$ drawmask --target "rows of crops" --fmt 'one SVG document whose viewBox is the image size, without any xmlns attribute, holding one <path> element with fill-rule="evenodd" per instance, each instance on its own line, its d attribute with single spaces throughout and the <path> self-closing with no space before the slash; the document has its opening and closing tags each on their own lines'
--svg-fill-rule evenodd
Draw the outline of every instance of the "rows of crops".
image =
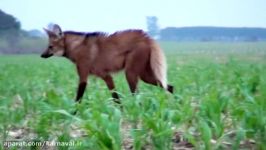
<svg viewBox="0 0 266 150">
<path fill-rule="evenodd" d="M 97 150 L 112 149 L 116 150 L 123 149 L 177 149 L 181 148 L 194 149 L 266 149 L 266 43 L 161 43 L 167 52 L 168 64 L 168 81 L 175 86 L 175 92 L 173 96 L 159 88 L 140 82 L 138 95 L 132 96 L 129 91 L 123 73 L 114 75 L 116 87 L 121 96 L 122 106 L 113 103 L 109 92 L 103 81 L 93 76 L 89 78 L 88 88 L 81 104 L 75 104 L 74 100 L 77 84 L 77 76 L 73 64 L 62 58 L 52 58 L 48 60 L 43 60 L 37 55 L 0 56 L 0 132 L 1 148 L 5 141 L 15 140 L 20 141 L 58 141 L 62 142 L 74 141 L 74 145 L 62 145 L 57 148 L 46 146 L 45 149 L 90 149 Z M 79 113 L 74 116 L 70 113 L 77 108 Z M 25 147 L 22 149 L 30 149 L 33 147 Z M 19 147 L 10 147 L 16 149 Z"/>
</svg>

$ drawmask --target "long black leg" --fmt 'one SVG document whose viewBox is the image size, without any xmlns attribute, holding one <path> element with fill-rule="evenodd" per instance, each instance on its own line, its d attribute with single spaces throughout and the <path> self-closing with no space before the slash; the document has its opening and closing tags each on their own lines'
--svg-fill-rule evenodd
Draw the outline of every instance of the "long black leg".
<svg viewBox="0 0 266 150">
<path fill-rule="evenodd" d="M 79 77 L 79 83 L 78 87 L 75 101 L 79 103 L 81 103 L 81 98 L 83 97 L 87 84 L 88 70 L 84 69 L 86 67 L 77 65 L 77 70 Z M 73 114 L 75 115 L 77 112 L 77 110 L 75 110 Z"/>
<path fill-rule="evenodd" d="M 79 84 L 76 97 L 76 102 L 80 102 L 79 103 L 81 102 L 81 98 L 83 97 L 84 92 L 86 88 L 87 83 L 86 82 L 83 82 L 79 83 Z"/>
<path fill-rule="evenodd" d="M 119 94 L 118 96 L 117 92 L 113 91 L 115 88 L 113 80 L 111 76 L 109 75 L 107 75 L 101 78 L 105 81 L 105 82 L 109 90 L 112 91 L 112 96 L 114 100 L 114 102 L 118 103 L 119 105 L 121 103 L 119 99 Z"/>
</svg>

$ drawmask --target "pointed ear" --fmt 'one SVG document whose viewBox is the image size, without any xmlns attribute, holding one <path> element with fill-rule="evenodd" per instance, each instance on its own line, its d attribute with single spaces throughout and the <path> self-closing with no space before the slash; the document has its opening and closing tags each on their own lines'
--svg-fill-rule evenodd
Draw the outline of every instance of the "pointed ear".
<svg viewBox="0 0 266 150">
<path fill-rule="evenodd" d="M 56 24 L 54 24 L 53 27 L 52 32 L 58 36 L 56 37 L 62 37 L 63 35 L 62 31 L 60 26 Z"/>
<path fill-rule="evenodd" d="M 49 37 L 56 38 L 57 36 L 55 33 L 45 28 L 42 29 L 47 33 L 47 34 Z"/>
</svg>

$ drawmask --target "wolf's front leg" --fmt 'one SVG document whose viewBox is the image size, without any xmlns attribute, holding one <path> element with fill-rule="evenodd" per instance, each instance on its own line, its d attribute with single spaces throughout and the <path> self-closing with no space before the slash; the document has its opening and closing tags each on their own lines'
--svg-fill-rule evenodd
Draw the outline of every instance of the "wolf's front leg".
<svg viewBox="0 0 266 150">
<path fill-rule="evenodd" d="M 87 82 L 83 82 L 79 83 L 79 84 L 76 97 L 76 102 L 79 102 L 80 104 L 81 100 L 81 99 L 84 93 L 86 88 Z"/>
<path fill-rule="evenodd" d="M 86 69 L 82 66 L 77 66 L 77 70 L 79 77 L 79 85 L 77 91 L 76 98 L 76 102 L 79 102 L 80 104 L 81 100 L 81 99 L 85 91 L 87 83 L 88 74 L 88 70 Z"/>
<path fill-rule="evenodd" d="M 81 99 L 83 95 L 86 88 L 87 82 L 80 82 L 78 88 L 75 101 L 77 102 L 75 103 L 80 103 L 81 101 Z M 73 116 L 74 115 L 76 115 L 78 110 L 76 108 L 73 113 L 72 111 Z"/>
<path fill-rule="evenodd" d="M 77 66 L 77 70 L 79 77 L 79 83 L 78 87 L 75 101 L 78 103 L 81 103 L 81 99 L 83 96 L 87 85 L 88 71 L 84 69 L 81 67 Z M 77 109 L 71 114 L 75 115 L 77 113 Z"/>
</svg>

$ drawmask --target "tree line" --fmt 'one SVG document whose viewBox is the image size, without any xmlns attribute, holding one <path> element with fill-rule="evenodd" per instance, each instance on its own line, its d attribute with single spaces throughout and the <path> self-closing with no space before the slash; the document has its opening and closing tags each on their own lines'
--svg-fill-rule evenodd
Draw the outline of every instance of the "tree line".
<svg viewBox="0 0 266 150">
<path fill-rule="evenodd" d="M 32 53 L 39 52 L 43 49 L 45 45 L 45 40 L 35 32 L 40 32 L 35 30 L 30 31 L 26 31 L 22 29 L 21 30 L 21 25 L 18 19 L 11 15 L 6 13 L 0 9 L 0 54 L 3 53 Z"/>
<path fill-rule="evenodd" d="M 215 27 L 179 27 L 181 28 L 173 27 L 168 27 L 161 29 L 158 24 L 158 18 L 155 16 L 149 16 L 146 18 L 147 28 L 147 33 L 151 36 L 158 40 L 163 41 L 218 41 L 266 41 L 266 28 L 237 28 Z M 40 53 L 47 45 L 47 40 L 44 34 L 38 30 L 25 31 L 21 27 L 21 25 L 18 19 L 11 15 L 6 13 L 0 9 L 0 54 L 13 53 Z"/>
<path fill-rule="evenodd" d="M 234 27 L 236 28 L 230 27 L 209 27 L 205 26 L 199 27 L 168 27 L 161 29 L 159 27 L 158 22 L 158 18 L 155 16 L 150 16 L 146 18 L 147 24 L 148 33 L 155 38 L 160 40 L 163 41 L 213 41 L 242 41 L 240 42 L 247 41 L 251 42 L 260 41 L 266 41 L 266 28 L 243 28 L 245 27 L 240 28 Z"/>
<path fill-rule="evenodd" d="M 244 41 L 251 42 L 262 41 L 266 41 L 266 29 L 264 28 L 241 28 L 221 27 L 184 27 L 180 28 L 172 27 L 168 27 L 161 30 L 160 31 L 160 40 L 167 41 L 219 41 L 239 41 L 243 42 Z"/>
</svg>

